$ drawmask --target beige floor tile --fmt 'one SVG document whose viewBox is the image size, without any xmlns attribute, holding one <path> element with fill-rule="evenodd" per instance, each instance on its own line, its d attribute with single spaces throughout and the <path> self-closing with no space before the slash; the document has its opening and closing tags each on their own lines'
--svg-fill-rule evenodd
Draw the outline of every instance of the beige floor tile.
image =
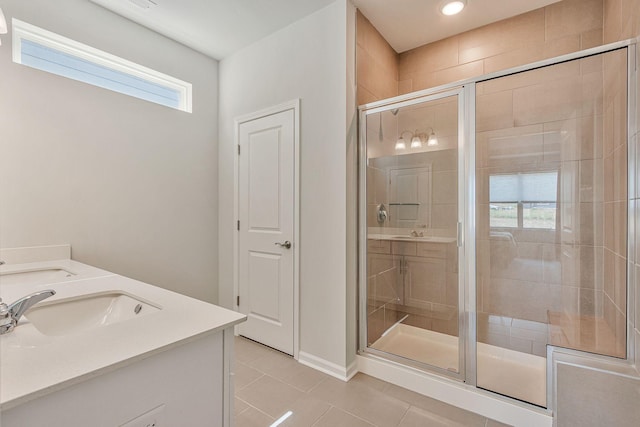
<svg viewBox="0 0 640 427">
<path fill-rule="evenodd" d="M 242 389 L 236 392 L 236 396 L 258 409 L 275 418 L 279 417 L 287 411 L 291 406 L 294 403 L 304 395 L 301 391 L 291 386 L 269 376 L 265 375 Z"/>
<path fill-rule="evenodd" d="M 242 389 L 251 383 L 259 378 L 265 374 L 257 370 L 246 365 L 242 363 L 236 363 L 235 368 L 234 376 L 235 386 L 235 390 L 238 391 Z"/>
<path fill-rule="evenodd" d="M 234 341 L 236 357 L 237 362 L 246 364 L 250 366 L 251 363 L 257 359 L 275 351 L 269 348 L 242 337 L 237 336 Z"/>
<path fill-rule="evenodd" d="M 402 420 L 398 427 L 422 427 L 426 426 L 433 427 L 465 427 L 464 425 L 439 416 L 430 412 L 414 407 L 410 407 L 405 416 Z"/>
<path fill-rule="evenodd" d="M 236 417 L 250 407 L 247 403 L 236 397 L 234 399 L 234 413 Z"/>
<path fill-rule="evenodd" d="M 302 391 L 308 391 L 325 379 L 326 375 L 316 370 L 303 365 L 299 363 L 291 357 L 277 352 L 273 352 L 251 362 L 252 367 L 257 370 L 282 381 Z"/>
<path fill-rule="evenodd" d="M 499 422 L 491 419 L 488 419 L 486 425 L 486 427 L 511 427 L 510 425 L 502 423 Z"/>
<path fill-rule="evenodd" d="M 235 423 L 235 427 L 267 427 L 272 424 L 275 420 L 267 415 L 252 407 L 248 407 L 245 411 L 243 411 L 240 415 L 236 416 Z"/>
<path fill-rule="evenodd" d="M 388 383 L 386 382 L 362 373 L 358 373 L 350 380 L 349 384 L 360 385 L 365 386 L 376 390 L 383 391 L 387 387 Z"/>
<path fill-rule="evenodd" d="M 334 407 L 333 407 L 312 427 L 370 427 L 373 425 L 346 412 Z"/>
<path fill-rule="evenodd" d="M 465 426 L 484 427 L 487 418 L 482 416 L 456 407 L 440 401 L 419 394 L 392 384 L 388 384 L 384 391 L 386 394 L 409 404 L 415 407 L 431 413 L 436 414 L 440 417 Z"/>
<path fill-rule="evenodd" d="M 336 379 L 331 378 L 327 378 L 309 393 L 313 397 L 324 400 L 337 407 L 379 426 L 397 426 L 404 415 L 409 406 L 406 402 L 403 402 L 380 391 L 361 384 L 350 382 L 346 383 Z"/>
<path fill-rule="evenodd" d="M 305 396 L 295 402 L 290 408 L 292 415 L 283 422 L 280 426 L 285 427 L 312 427 L 322 416 L 328 412 L 331 407 L 328 403 L 321 400 L 306 396 Z"/>
</svg>

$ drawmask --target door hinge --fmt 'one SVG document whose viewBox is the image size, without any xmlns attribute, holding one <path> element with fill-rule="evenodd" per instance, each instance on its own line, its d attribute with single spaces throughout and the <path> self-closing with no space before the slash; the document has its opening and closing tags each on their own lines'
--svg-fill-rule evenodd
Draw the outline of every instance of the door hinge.
<svg viewBox="0 0 640 427">
<path fill-rule="evenodd" d="M 239 232 L 240 228 L 240 220 L 237 220 L 237 229 Z"/>
<path fill-rule="evenodd" d="M 240 155 L 241 151 L 241 147 L 238 143 L 237 147 L 238 155 Z"/>
<path fill-rule="evenodd" d="M 240 296 L 237 296 L 236 303 L 237 306 L 241 305 L 240 304 Z"/>
</svg>

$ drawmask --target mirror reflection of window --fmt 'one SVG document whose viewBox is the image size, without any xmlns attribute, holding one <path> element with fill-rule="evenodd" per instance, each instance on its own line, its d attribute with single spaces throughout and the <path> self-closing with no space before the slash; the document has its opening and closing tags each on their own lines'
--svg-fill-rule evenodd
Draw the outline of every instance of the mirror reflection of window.
<svg viewBox="0 0 640 427">
<path fill-rule="evenodd" d="M 557 171 L 549 172 L 506 174 L 498 174 L 489 176 L 490 200 L 490 227 L 495 228 L 520 228 L 556 230 L 557 186 L 558 176 Z"/>
</svg>

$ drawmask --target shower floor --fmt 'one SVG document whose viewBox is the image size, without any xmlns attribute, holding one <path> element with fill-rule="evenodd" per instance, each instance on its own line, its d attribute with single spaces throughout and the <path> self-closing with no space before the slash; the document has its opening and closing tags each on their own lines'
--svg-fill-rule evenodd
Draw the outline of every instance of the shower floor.
<svg viewBox="0 0 640 427">
<path fill-rule="evenodd" d="M 478 342 L 477 347 L 478 352 L 477 361 L 477 383 L 479 387 L 541 406 L 546 408 L 546 358 Z M 458 371 L 458 337 L 431 331 L 404 324 L 397 324 L 371 346 L 372 348 L 456 372 Z"/>
</svg>

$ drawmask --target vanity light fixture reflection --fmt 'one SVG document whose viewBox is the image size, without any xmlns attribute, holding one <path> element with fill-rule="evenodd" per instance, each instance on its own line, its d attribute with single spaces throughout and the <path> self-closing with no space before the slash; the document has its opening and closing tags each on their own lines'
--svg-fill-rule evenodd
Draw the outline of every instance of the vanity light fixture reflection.
<svg viewBox="0 0 640 427">
<path fill-rule="evenodd" d="M 434 132 L 433 128 L 429 128 L 431 129 L 431 133 L 429 135 L 427 142 L 427 146 L 433 147 L 434 146 L 438 145 L 438 140 Z"/>
<path fill-rule="evenodd" d="M 405 150 L 407 147 L 406 141 L 403 137 L 404 134 L 408 133 L 412 135 L 413 138 L 413 133 L 409 131 L 405 130 L 406 131 L 401 132 L 396 142 L 395 147 L 394 147 L 396 151 Z"/>
<path fill-rule="evenodd" d="M 401 133 L 395 145 L 395 150 L 398 151 L 405 150 L 407 147 L 407 140 L 403 137 L 407 133 L 411 134 L 410 143 L 410 148 L 413 149 L 422 148 L 425 141 L 425 139 L 428 147 L 433 147 L 438 145 L 438 140 L 432 127 L 428 127 L 429 132 L 427 138 L 427 132 L 421 134 L 417 129 L 415 132 L 407 131 L 406 130 Z"/>
<path fill-rule="evenodd" d="M 411 143 L 410 147 L 413 148 L 421 148 L 422 146 L 422 139 L 420 135 L 418 135 L 417 130 L 416 132 L 411 140 Z"/>
</svg>

